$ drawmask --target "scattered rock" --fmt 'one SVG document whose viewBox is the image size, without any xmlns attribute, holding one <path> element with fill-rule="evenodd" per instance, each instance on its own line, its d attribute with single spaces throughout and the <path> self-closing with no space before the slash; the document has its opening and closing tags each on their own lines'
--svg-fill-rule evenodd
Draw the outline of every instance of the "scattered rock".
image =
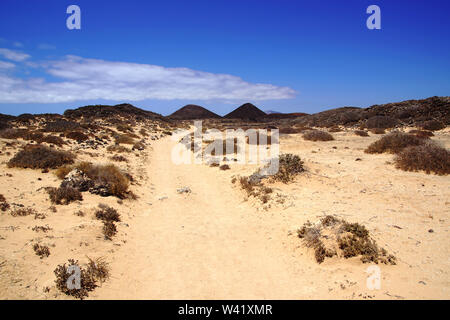
<svg viewBox="0 0 450 320">
<path fill-rule="evenodd" d="M 191 193 L 191 189 L 188 187 L 183 187 L 179 189 L 177 189 L 177 193 L 180 194 L 187 193 Z"/>
</svg>

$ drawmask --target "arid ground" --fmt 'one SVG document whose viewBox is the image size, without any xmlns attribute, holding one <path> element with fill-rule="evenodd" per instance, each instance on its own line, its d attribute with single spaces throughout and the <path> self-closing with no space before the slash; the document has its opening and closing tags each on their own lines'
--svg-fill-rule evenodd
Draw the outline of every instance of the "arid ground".
<svg viewBox="0 0 450 320">
<path fill-rule="evenodd" d="M 114 164 L 133 176 L 129 188 L 138 199 L 107 197 L 83 191 L 83 199 L 62 206 L 50 203 L 47 187 L 58 187 L 61 182 L 54 170 L 47 171 L 10 167 L 6 164 L 26 141 L 0 138 L 0 192 L 11 206 L 0 214 L 0 299 L 74 299 L 59 291 L 55 285 L 55 268 L 71 259 L 78 260 L 81 265 L 99 257 L 108 264 L 109 277 L 88 294 L 87 299 L 447 299 L 450 295 L 450 245 L 449 240 L 450 186 L 448 176 L 405 171 L 395 168 L 392 154 L 368 154 L 363 151 L 383 135 L 369 133 L 368 137 L 358 136 L 349 128 L 333 133 L 333 141 L 306 141 L 300 133 L 280 135 L 280 152 L 298 155 L 303 160 L 305 170 L 288 183 L 264 181 L 272 190 L 270 200 L 262 201 L 245 193 L 235 181 L 237 177 L 251 175 L 258 165 L 229 164 L 229 171 L 203 164 L 175 165 L 171 159 L 171 150 L 178 141 L 163 132 L 168 129 L 155 127 L 142 140 L 146 150 L 133 150 L 123 154 L 128 159 Z M 379 289 L 370 290 L 367 283 L 369 263 L 363 263 L 359 257 L 346 258 L 335 256 L 316 263 L 313 249 L 306 246 L 297 235 L 297 230 L 308 221 L 314 222 L 329 215 L 365 226 L 377 244 L 396 257 L 396 265 L 378 263 L 381 273 Z M 77 154 L 76 162 L 111 163 L 110 153 L 102 145 L 95 149 L 84 149 L 75 143 L 61 147 Z M 117 209 L 121 222 L 116 222 L 117 232 L 109 241 L 102 233 L 102 222 L 94 216 L 100 203 Z M 450 132 L 448 128 L 434 132 L 432 139 L 449 150 L 450 146 Z M 19 216 L 10 213 L 18 208 L 31 208 L 45 217 L 34 214 Z M 39 257 L 33 247 L 36 243 L 49 248 L 50 255 Z"/>
</svg>

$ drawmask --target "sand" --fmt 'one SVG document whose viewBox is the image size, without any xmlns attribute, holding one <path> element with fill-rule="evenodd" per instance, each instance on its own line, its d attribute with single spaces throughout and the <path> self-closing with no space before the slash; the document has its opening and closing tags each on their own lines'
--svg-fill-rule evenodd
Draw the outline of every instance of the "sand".
<svg viewBox="0 0 450 320">
<path fill-rule="evenodd" d="M 0 192 L 11 203 L 22 203 L 48 215 L 45 220 L 35 220 L 33 216 L 13 217 L 5 213 L 0 214 L 0 299 L 73 299 L 57 291 L 53 271 L 57 265 L 72 257 L 86 263 L 88 258 L 103 257 L 110 265 L 111 277 L 90 294 L 88 299 L 449 299 L 450 246 L 448 238 L 450 203 L 449 176 L 428 175 L 421 172 L 406 172 L 396 169 L 392 163 L 393 155 L 366 155 L 362 150 L 381 136 L 359 137 L 348 131 L 333 134 L 337 140 L 326 142 L 304 141 L 299 134 L 282 136 L 280 151 L 297 154 L 304 160 L 307 171 L 288 184 L 277 183 L 269 185 L 285 200 L 282 204 L 275 201 L 264 204 L 253 198 L 248 198 L 240 188 L 231 182 L 233 176 L 252 174 L 257 166 L 230 164 L 231 170 L 224 171 L 202 164 L 176 165 L 171 162 L 171 150 L 175 143 L 169 136 L 148 143 L 152 145 L 138 157 L 133 154 L 128 155 L 130 163 L 120 165 L 141 178 L 130 189 L 139 196 L 138 200 L 125 200 L 120 205 L 114 197 L 103 198 L 83 192 L 84 201 L 57 207 L 56 214 L 48 210 L 51 205 L 43 186 L 58 186 L 59 180 L 51 173 L 42 173 L 38 170 L 12 169 L 6 168 L 7 155 L 1 154 Z M 367 285 L 369 264 L 363 264 L 358 257 L 347 259 L 334 257 L 317 264 L 312 249 L 306 248 L 296 235 L 296 230 L 308 220 L 315 221 L 328 214 L 365 225 L 379 244 L 397 257 L 397 265 L 378 265 L 381 272 L 380 289 L 370 290 Z M 103 239 L 100 222 L 92 216 L 99 202 L 115 207 L 121 213 L 122 222 L 118 224 L 118 233 L 111 242 Z M 47 244 L 52 252 L 48 258 L 40 259 L 32 250 L 33 243 Z M 442 130 L 433 139 L 450 148 L 450 134 Z M 31 231 L 35 225 L 48 225 L 53 229 L 46 233 Z M 180 194 L 176 191 L 188 186 L 192 192 Z M 78 209 L 87 213 L 84 217 L 73 215 Z M 99 162 L 108 162 L 107 157 L 90 159 Z"/>
</svg>

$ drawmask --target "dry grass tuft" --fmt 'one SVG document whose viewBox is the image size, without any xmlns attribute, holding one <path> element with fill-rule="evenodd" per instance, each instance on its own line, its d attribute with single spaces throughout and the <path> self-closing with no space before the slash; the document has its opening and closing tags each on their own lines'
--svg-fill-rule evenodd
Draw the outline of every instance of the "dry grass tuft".
<svg viewBox="0 0 450 320">
<path fill-rule="evenodd" d="M 54 272 L 56 279 L 55 281 L 57 289 L 58 289 L 65 294 L 79 299 L 83 299 L 89 296 L 89 292 L 94 290 L 97 286 L 97 280 L 94 276 L 95 272 L 94 272 L 89 268 L 84 268 L 79 265 L 78 261 L 72 259 L 68 259 L 68 265 L 64 264 L 58 265 Z M 75 275 L 77 270 L 79 270 L 79 288 L 76 287 L 77 283 Z"/>
<path fill-rule="evenodd" d="M 112 240 L 112 237 L 117 234 L 117 229 L 113 221 L 103 221 L 103 233 L 106 241 L 107 240 Z"/>
<path fill-rule="evenodd" d="M 89 137 L 85 134 L 81 132 L 77 131 L 69 131 L 71 132 L 67 132 L 65 135 L 66 138 L 77 141 L 79 143 L 83 142 L 89 139 Z"/>
<path fill-rule="evenodd" d="M 384 134 L 386 133 L 385 129 L 381 128 L 374 128 L 370 129 L 370 132 L 374 134 Z"/>
</svg>

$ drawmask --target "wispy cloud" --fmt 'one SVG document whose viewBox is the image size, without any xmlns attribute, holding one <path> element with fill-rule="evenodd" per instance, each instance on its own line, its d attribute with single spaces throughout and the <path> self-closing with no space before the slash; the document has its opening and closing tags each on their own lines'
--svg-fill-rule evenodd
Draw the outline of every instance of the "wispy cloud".
<svg viewBox="0 0 450 320">
<path fill-rule="evenodd" d="M 17 41 L 13 43 L 13 46 L 19 48 L 21 48 L 25 46 L 20 42 Z"/>
<path fill-rule="evenodd" d="M 11 69 L 15 67 L 16 66 L 12 63 L 4 61 L 0 61 L 0 69 Z"/>
<path fill-rule="evenodd" d="M 169 100 L 176 99 L 203 100 L 264 100 L 293 98 L 296 93 L 293 89 L 269 84 L 251 83 L 245 81 L 239 77 L 227 74 L 217 74 L 185 68 L 168 68 L 155 65 L 108 61 L 96 59 L 90 59 L 74 56 L 67 56 L 61 60 L 44 62 L 41 65 L 48 74 L 58 79 L 58 81 L 49 81 L 42 78 L 27 79 L 15 78 L 0 74 L 0 102 L 47 103 L 103 99 L 117 101 L 139 101 L 149 99 Z"/>
<path fill-rule="evenodd" d="M 22 53 L 18 51 L 12 50 L 5 48 L 0 48 L 0 56 L 2 56 L 7 59 L 10 60 L 18 62 L 23 61 L 31 57 L 30 56 L 30 55 L 23 53 Z"/>
</svg>

